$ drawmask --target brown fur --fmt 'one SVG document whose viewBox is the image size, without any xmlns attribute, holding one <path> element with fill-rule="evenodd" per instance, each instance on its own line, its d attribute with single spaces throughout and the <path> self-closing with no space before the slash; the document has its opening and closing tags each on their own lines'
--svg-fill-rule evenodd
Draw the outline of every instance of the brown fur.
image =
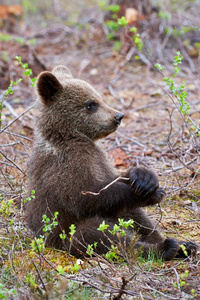
<svg viewBox="0 0 200 300">
<path fill-rule="evenodd" d="M 136 248 L 142 245 L 145 253 L 152 248 L 157 250 L 164 259 L 171 259 L 176 256 L 180 249 L 178 241 L 171 239 L 165 239 L 159 231 L 154 229 L 154 225 L 141 208 L 147 205 L 152 205 L 161 201 L 166 193 L 159 187 L 157 176 L 152 172 L 143 168 L 132 168 L 125 176 L 130 180 L 118 181 L 111 185 L 97 196 L 89 194 L 83 195 L 83 191 L 97 192 L 119 176 L 117 172 L 108 161 L 103 151 L 96 145 L 95 141 L 106 136 L 115 130 L 119 124 L 123 114 L 107 106 L 102 100 L 101 96 L 87 82 L 73 78 L 67 67 L 59 66 L 51 72 L 44 72 L 39 75 L 37 82 L 38 97 L 41 104 L 41 111 L 36 123 L 35 143 L 29 165 L 30 190 L 35 190 L 35 198 L 30 201 L 27 206 L 27 218 L 28 224 L 37 237 L 43 233 L 42 215 L 46 214 L 49 218 L 53 217 L 54 212 L 59 212 L 58 218 L 59 224 L 47 238 L 47 245 L 69 250 L 69 239 L 63 243 L 59 236 L 63 229 L 68 236 L 70 224 L 76 224 L 76 230 L 75 237 L 80 241 L 81 245 L 75 241 L 70 249 L 71 253 L 78 257 L 86 251 L 84 247 L 97 241 L 98 245 L 96 251 L 101 254 L 106 252 L 110 245 L 109 241 L 97 228 L 103 220 L 112 227 L 117 221 L 119 217 L 126 219 L 133 218 L 135 222 L 135 229 L 141 236 Z M 127 235 L 131 236 L 132 232 Z"/>
</svg>

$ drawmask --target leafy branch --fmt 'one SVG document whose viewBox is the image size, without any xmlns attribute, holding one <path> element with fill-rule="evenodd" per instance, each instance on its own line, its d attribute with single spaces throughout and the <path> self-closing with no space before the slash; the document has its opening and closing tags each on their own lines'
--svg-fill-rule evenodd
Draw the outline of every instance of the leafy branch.
<svg viewBox="0 0 200 300">
<path fill-rule="evenodd" d="M 176 84 L 174 80 L 164 75 L 163 71 L 164 67 L 159 64 L 155 64 L 155 68 L 161 71 L 164 77 L 163 80 L 177 99 L 179 103 L 179 110 L 183 116 L 186 116 L 189 121 L 193 124 L 192 128 L 198 131 L 196 136 L 200 136 L 200 129 L 198 125 L 191 119 L 189 115 L 190 111 L 190 106 L 187 100 L 187 93 L 185 89 L 185 85 L 186 85 L 185 81 L 184 81 L 179 85 Z M 179 50 L 174 58 L 173 64 L 174 66 L 174 74 L 171 76 L 175 78 L 180 71 L 180 69 L 179 65 L 182 64 L 183 57 L 180 52 Z"/>
</svg>

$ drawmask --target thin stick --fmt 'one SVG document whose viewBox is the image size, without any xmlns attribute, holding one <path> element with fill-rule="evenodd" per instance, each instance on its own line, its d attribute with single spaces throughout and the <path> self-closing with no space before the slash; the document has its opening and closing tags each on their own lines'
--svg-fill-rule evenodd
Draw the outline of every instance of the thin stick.
<svg viewBox="0 0 200 300">
<path fill-rule="evenodd" d="M 9 127 L 16 121 L 31 109 L 35 106 L 36 102 L 34 104 L 28 108 L 22 113 L 12 121 L 0 131 L 0 134 L 3 132 Z"/>
<path fill-rule="evenodd" d="M 44 282 L 38 269 L 37 266 L 33 260 L 32 261 L 32 262 L 40 279 L 41 282 L 44 290 L 46 291 L 44 292 L 47 292 Z"/>
<path fill-rule="evenodd" d="M 179 291 L 180 291 L 180 287 L 179 280 L 180 278 L 175 268 L 172 268 L 172 269 L 174 272 L 176 276 L 176 280 Z"/>
<path fill-rule="evenodd" d="M 26 173 L 13 161 L 9 158 L 0 150 L 0 154 L 1 154 L 10 162 L 19 170 L 26 176 Z"/>
<path fill-rule="evenodd" d="M 13 192 L 14 190 L 14 189 L 12 185 L 7 178 L 3 172 L 2 168 L 0 168 L 1 173 L 4 178 L 11 189 Z M 13 167 L 12 164 L 11 166 Z"/>
<path fill-rule="evenodd" d="M 169 110 L 167 110 L 169 114 L 169 120 L 170 124 L 169 124 L 170 126 L 169 133 L 167 137 L 167 142 L 169 146 L 169 147 L 172 152 L 177 158 L 183 166 L 187 168 L 191 171 L 193 172 L 194 171 L 192 168 L 188 167 L 189 163 L 187 166 L 180 157 L 174 150 L 172 145 L 170 141 L 170 139 L 172 132 L 172 123 L 171 116 L 172 118 L 172 113 L 169 112 Z M 184 119 L 182 115 L 183 121 Z"/>
<path fill-rule="evenodd" d="M 137 140 L 129 137 L 123 134 L 118 130 L 117 129 L 116 133 L 126 139 L 129 140 L 139 146 L 143 148 L 147 148 L 147 147 Z"/>
<path fill-rule="evenodd" d="M 153 288 L 146 284 L 146 287 L 144 285 L 145 290 L 147 287 L 147 289 L 151 290 L 160 294 L 166 298 L 168 298 L 176 300 L 181 299 L 179 298 L 172 297 L 159 291 L 159 290 Z"/>
<path fill-rule="evenodd" d="M 33 142 L 33 140 L 25 136 L 18 134 L 5 130 L 4 129 L 4 133 L 19 137 L 20 138 L 21 138 L 25 139 L 31 142 Z"/>
<path fill-rule="evenodd" d="M 96 193 L 94 192 L 86 191 L 82 191 L 82 194 L 85 195 L 89 194 L 97 196 L 101 194 L 100 193 L 108 188 L 119 180 L 129 180 L 129 178 L 127 178 L 119 176 L 120 177 L 118 177 L 113 181 L 104 187 L 105 188 L 100 189 L 100 191 Z"/>
<path fill-rule="evenodd" d="M 114 295 L 113 299 L 114 300 L 114 299 L 117 300 L 121 299 L 121 297 L 123 294 L 123 292 L 128 282 L 125 278 L 126 277 L 122 276 L 122 282 L 121 287 L 119 292 L 115 297 Z"/>
<path fill-rule="evenodd" d="M 0 147 L 3 147 L 14 146 L 20 143 L 16 142 L 13 142 L 15 143 L 8 144 L 4 144 L 0 145 Z"/>
<path fill-rule="evenodd" d="M 108 88 L 108 89 L 110 93 L 115 99 L 120 100 L 121 103 L 124 104 L 125 104 L 125 102 L 123 98 L 116 95 L 111 85 L 109 83 Z"/>
<path fill-rule="evenodd" d="M 197 160 L 197 157 L 195 157 L 190 161 L 185 163 L 181 166 L 179 166 L 175 168 L 168 170 L 167 169 L 164 173 L 166 174 L 167 173 L 175 172 L 180 170 L 184 168 L 185 167 L 187 167 L 195 161 Z"/>
</svg>

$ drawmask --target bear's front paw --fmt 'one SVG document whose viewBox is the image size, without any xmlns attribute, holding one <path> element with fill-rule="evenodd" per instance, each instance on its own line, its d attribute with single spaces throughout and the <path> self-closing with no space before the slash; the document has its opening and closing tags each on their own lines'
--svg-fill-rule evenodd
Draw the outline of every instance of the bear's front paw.
<svg viewBox="0 0 200 300">
<path fill-rule="evenodd" d="M 166 194 L 164 190 L 162 188 L 158 188 L 155 192 L 154 194 L 147 198 L 145 198 L 144 205 L 146 206 L 151 205 L 158 204 L 164 199 Z"/>
<path fill-rule="evenodd" d="M 129 173 L 130 183 L 131 188 L 133 189 L 136 194 L 142 197 L 148 197 L 155 193 L 159 186 L 159 184 L 157 176 L 151 171 L 143 167 L 138 167 L 140 168 L 135 168 L 131 169 Z"/>
</svg>

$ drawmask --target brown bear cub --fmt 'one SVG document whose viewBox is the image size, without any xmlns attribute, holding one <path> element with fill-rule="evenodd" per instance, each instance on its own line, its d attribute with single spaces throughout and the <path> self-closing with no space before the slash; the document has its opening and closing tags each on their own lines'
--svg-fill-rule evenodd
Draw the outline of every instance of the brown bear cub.
<svg viewBox="0 0 200 300">
<path fill-rule="evenodd" d="M 87 249 L 87 245 L 97 242 L 96 252 L 100 254 L 106 253 L 110 245 L 110 239 L 97 229 L 104 219 L 110 230 L 118 222 L 118 218 L 134 220 L 134 230 L 139 233 L 140 238 L 136 245 L 137 249 L 141 247 L 146 254 L 152 248 L 166 261 L 182 255 L 180 243 L 174 239 L 166 238 L 157 230 L 152 222 L 141 208 L 161 202 L 165 195 L 164 189 L 160 188 L 157 176 L 152 172 L 142 167 L 130 169 L 125 176 L 127 180 L 118 180 L 99 193 L 101 189 L 114 181 L 119 175 L 108 161 L 104 153 L 95 143 L 99 139 L 105 137 L 117 129 L 123 116 L 123 114 L 109 107 L 104 103 L 100 94 L 84 81 L 74 78 L 68 69 L 63 66 L 58 66 L 51 72 L 42 72 L 37 79 L 37 88 L 38 96 L 41 106 L 41 111 L 37 118 L 34 147 L 28 168 L 30 184 L 30 190 L 35 190 L 35 197 L 27 205 L 27 220 L 30 228 L 36 236 L 44 235 L 42 217 L 45 213 L 51 219 L 56 211 L 58 214 L 58 225 L 47 238 L 47 245 L 66 250 L 77 257 L 83 256 Z M 72 244 L 69 243 L 69 228 L 71 224 L 75 224 L 76 232 Z M 197 248 L 195 244 L 188 242 L 184 244 L 188 253 L 195 253 Z M 64 230 L 68 237 L 64 241 L 59 235 Z M 127 244 L 131 241 L 132 231 L 127 232 Z M 98 194 L 84 193 L 84 190 Z"/>
</svg>

